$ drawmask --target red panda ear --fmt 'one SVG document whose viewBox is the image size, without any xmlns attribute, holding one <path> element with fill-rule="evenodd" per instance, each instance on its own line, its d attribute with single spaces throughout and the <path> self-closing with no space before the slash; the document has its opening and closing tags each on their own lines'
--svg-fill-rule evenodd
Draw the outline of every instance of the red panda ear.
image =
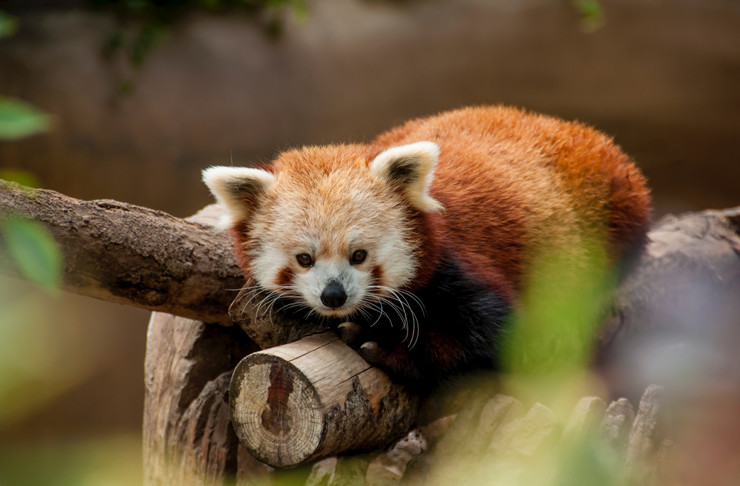
<svg viewBox="0 0 740 486">
<path fill-rule="evenodd" d="M 226 210 L 227 214 L 222 217 L 219 226 L 224 227 L 231 227 L 246 218 L 252 210 L 258 206 L 262 197 L 272 186 L 274 182 L 274 175 L 261 169 L 235 167 L 215 166 L 204 170 L 202 174 L 203 180 L 217 200 Z"/>
<path fill-rule="evenodd" d="M 401 188 L 413 206 L 420 211 L 427 211 L 442 210 L 443 206 L 429 195 L 429 188 L 433 179 L 434 171 L 439 154 L 439 149 L 437 145 L 431 142 L 420 142 L 391 148 L 378 155 L 370 164 L 370 171 L 379 178 Z"/>
</svg>

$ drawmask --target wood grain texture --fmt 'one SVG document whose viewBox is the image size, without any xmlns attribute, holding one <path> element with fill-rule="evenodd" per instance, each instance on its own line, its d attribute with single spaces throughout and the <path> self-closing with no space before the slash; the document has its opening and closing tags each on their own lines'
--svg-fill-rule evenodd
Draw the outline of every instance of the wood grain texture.
<svg viewBox="0 0 740 486">
<path fill-rule="evenodd" d="M 233 368 L 241 357 L 257 349 L 237 327 L 225 328 L 162 313 L 153 313 L 149 325 L 145 366 L 145 394 L 143 430 L 145 485 L 216 483 L 237 474 L 239 445 L 232 428 L 227 400 L 228 386 Z M 254 474 L 254 465 L 241 461 Z"/>
<path fill-rule="evenodd" d="M 418 409 L 418 398 L 405 392 L 382 372 L 366 363 L 360 356 L 331 333 L 322 333 L 285 345 L 254 353 L 241 361 L 235 370 L 231 383 L 230 402 L 235 430 L 243 445 L 261 461 L 276 467 L 293 466 L 336 453 L 353 450 L 366 450 L 385 445 L 407 432 L 415 420 Z"/>
</svg>

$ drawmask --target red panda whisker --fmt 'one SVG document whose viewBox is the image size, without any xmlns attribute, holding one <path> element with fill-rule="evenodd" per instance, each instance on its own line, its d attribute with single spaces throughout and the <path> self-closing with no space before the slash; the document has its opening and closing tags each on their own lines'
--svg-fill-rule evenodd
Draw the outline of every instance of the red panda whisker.
<svg viewBox="0 0 740 486">
<path fill-rule="evenodd" d="M 380 319 L 383 315 L 382 305 L 379 307 L 375 305 L 371 299 L 377 299 L 375 295 L 370 294 L 363 297 L 356 305 L 356 312 L 361 314 L 365 319 L 369 319 L 372 315 L 367 312 L 367 310 L 371 311 L 378 315 L 377 319 L 369 326 L 371 327 L 375 325 Z M 354 313 L 347 317 L 350 317 L 355 314 Z"/>
<path fill-rule="evenodd" d="M 381 290 L 392 296 L 395 301 L 399 304 L 403 312 L 403 317 L 397 308 L 393 308 L 402 319 L 404 328 L 411 333 L 410 340 L 408 333 L 403 341 L 409 340 L 409 350 L 412 349 L 418 341 L 418 337 L 420 333 L 420 323 L 418 318 L 413 310 L 408 298 L 409 298 L 421 308 L 423 317 L 427 317 L 425 307 L 418 297 L 412 293 L 404 290 L 391 288 L 386 286 L 378 285 L 374 285 L 369 288 L 375 290 Z M 408 307 L 408 314 L 405 312 Z M 383 297 L 387 301 L 388 297 Z M 410 314 L 410 319 L 407 315 Z"/>
<path fill-rule="evenodd" d="M 364 318 L 362 319 L 369 319 L 370 316 L 365 309 L 359 308 L 357 308 L 355 312 L 349 315 L 351 316 L 355 314 L 359 314 L 360 315 Z"/>
<path fill-rule="evenodd" d="M 423 318 L 424 317 L 426 317 L 426 310 L 425 306 L 421 300 L 421 299 L 411 292 L 404 290 L 399 290 L 401 289 L 397 290 L 397 291 L 406 296 L 411 298 L 419 307 L 421 310 Z"/>
<path fill-rule="evenodd" d="M 402 318 L 402 313 L 397 304 L 392 301 L 387 297 L 379 297 L 378 300 L 386 303 L 390 309 L 391 309 L 396 312 L 397 315 L 401 318 Z M 392 328 L 393 326 L 393 320 L 389 319 L 389 321 Z"/>
<path fill-rule="evenodd" d="M 274 325 L 272 317 L 273 315 L 273 310 L 275 306 L 275 304 L 279 301 L 281 296 L 279 294 L 275 294 L 272 300 L 267 309 L 267 311 L 269 314 L 270 323 L 273 327 Z"/>
<path fill-rule="evenodd" d="M 411 315 L 414 316 L 414 314 L 409 305 L 408 301 L 397 291 L 393 289 L 389 289 L 390 292 L 396 300 L 403 311 L 404 315 L 404 327 L 408 327 L 408 317 L 406 313 L 406 308 L 408 308 Z"/>
<path fill-rule="evenodd" d="M 248 292 L 253 292 L 262 288 L 261 286 L 257 285 L 245 285 L 240 288 L 236 289 L 225 289 L 225 291 L 234 291 L 239 292 L 243 291 Z"/>
<path fill-rule="evenodd" d="M 246 311 L 247 306 L 259 295 L 261 295 L 261 289 L 257 288 L 256 288 L 252 290 L 252 294 L 248 300 L 246 301 L 242 307 L 241 311 L 241 315 L 243 315 Z"/>
<path fill-rule="evenodd" d="M 261 312 L 263 316 L 266 315 L 269 310 L 269 304 L 266 302 L 271 301 L 279 297 L 279 295 L 272 293 L 268 293 L 260 302 L 257 306 L 255 313 L 256 315 L 260 315 L 261 309 L 266 306 L 265 310 Z"/>
<path fill-rule="evenodd" d="M 367 306 L 378 314 L 378 316 L 375 321 L 371 324 L 370 323 L 370 327 L 372 327 L 376 325 L 384 315 L 383 304 L 382 306 L 382 301 L 379 301 L 379 307 L 371 303 L 368 303 Z"/>
</svg>

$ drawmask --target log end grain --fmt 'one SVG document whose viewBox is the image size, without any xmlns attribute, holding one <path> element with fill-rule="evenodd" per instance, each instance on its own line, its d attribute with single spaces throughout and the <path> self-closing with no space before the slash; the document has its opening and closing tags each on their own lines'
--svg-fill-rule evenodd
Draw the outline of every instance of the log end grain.
<svg viewBox="0 0 740 486">
<path fill-rule="evenodd" d="M 321 333 L 287 344 L 254 353 L 244 358 L 236 368 L 232 378 L 230 398 L 233 425 L 241 442 L 254 456 L 273 467 L 290 467 L 323 457 L 350 451 L 368 450 L 386 445 L 409 431 L 418 413 L 418 397 L 405 391 L 401 386 L 393 383 L 385 373 L 370 365 L 332 333 Z"/>
<path fill-rule="evenodd" d="M 233 425 L 242 444 L 263 463 L 289 466 L 299 464 L 313 456 L 320 445 L 325 431 L 320 397 L 310 381 L 295 367 L 286 360 L 277 356 L 255 353 L 242 360 L 235 370 L 231 383 L 230 398 Z"/>
</svg>

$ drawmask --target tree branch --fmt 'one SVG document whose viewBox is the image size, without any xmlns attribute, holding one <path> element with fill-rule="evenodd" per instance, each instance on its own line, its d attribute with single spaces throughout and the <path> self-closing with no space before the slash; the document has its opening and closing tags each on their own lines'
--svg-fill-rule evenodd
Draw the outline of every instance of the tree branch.
<svg viewBox="0 0 740 486">
<path fill-rule="evenodd" d="M 228 325 L 234 323 L 226 311 L 245 281 L 231 250 L 231 243 L 227 234 L 218 232 L 209 224 L 217 219 L 219 207 L 209 206 L 190 220 L 179 219 L 166 213 L 112 200 L 81 201 L 49 190 L 25 188 L 19 185 L 0 180 L 0 219 L 12 214 L 41 222 L 50 231 L 62 253 L 64 261 L 63 289 L 76 293 L 105 300 L 178 315 L 206 322 Z M 14 262 L 9 258 L 4 241 L 0 236 L 0 271 L 13 276 L 20 276 Z"/>
</svg>

